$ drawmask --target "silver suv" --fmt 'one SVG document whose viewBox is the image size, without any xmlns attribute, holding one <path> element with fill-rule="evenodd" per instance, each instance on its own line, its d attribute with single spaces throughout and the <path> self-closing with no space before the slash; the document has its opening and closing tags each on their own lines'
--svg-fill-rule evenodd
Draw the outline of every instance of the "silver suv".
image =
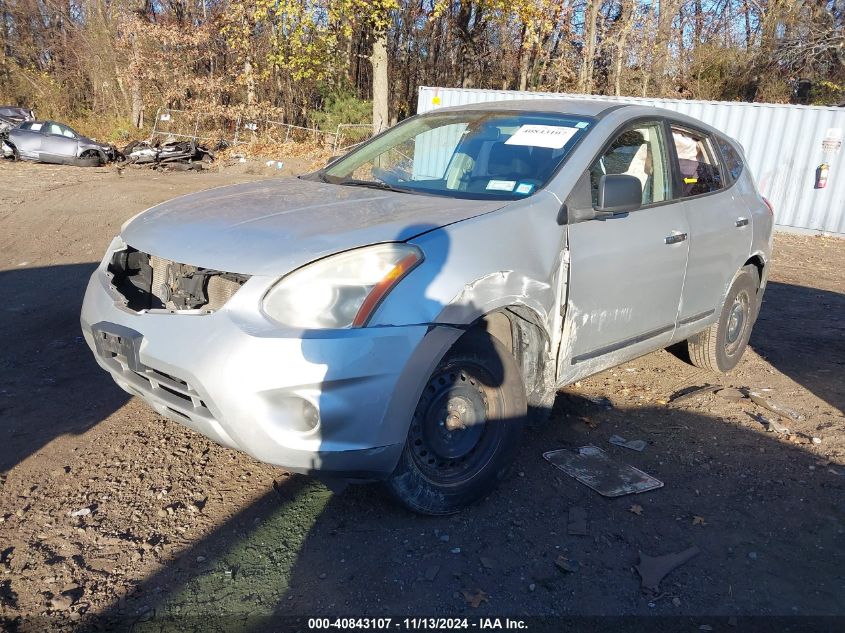
<svg viewBox="0 0 845 633">
<path fill-rule="evenodd" d="M 267 463 L 333 480 L 381 480 L 402 503 L 419 513 L 451 513 L 488 492 L 508 466 L 527 418 L 547 415 L 559 387 L 673 343 L 686 340 L 693 364 L 724 373 L 734 367 L 745 350 L 766 283 L 773 225 L 772 209 L 757 191 L 738 144 L 693 118 L 647 107 L 575 100 L 537 100 L 447 108 L 408 119 L 310 176 L 217 188 L 158 205 L 125 223 L 88 285 L 81 317 L 83 333 L 98 362 L 127 391 L 144 399 L 159 413 Z"/>
</svg>

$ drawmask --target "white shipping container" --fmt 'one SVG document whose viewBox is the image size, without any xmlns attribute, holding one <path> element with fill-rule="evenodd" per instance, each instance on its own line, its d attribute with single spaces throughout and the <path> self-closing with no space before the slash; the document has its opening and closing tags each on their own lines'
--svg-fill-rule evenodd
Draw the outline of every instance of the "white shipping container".
<svg viewBox="0 0 845 633">
<path fill-rule="evenodd" d="M 663 99 L 472 89 L 419 87 L 418 114 L 442 107 L 494 101 L 526 99 L 586 99 L 654 106 L 683 113 L 703 121 L 741 143 L 745 151 L 748 164 L 762 194 L 773 203 L 778 228 L 835 234 L 845 238 L 845 153 L 841 149 L 843 132 L 845 128 L 845 108 L 771 104 Z M 826 188 L 816 188 L 817 171 L 823 163 L 829 166 Z"/>
</svg>

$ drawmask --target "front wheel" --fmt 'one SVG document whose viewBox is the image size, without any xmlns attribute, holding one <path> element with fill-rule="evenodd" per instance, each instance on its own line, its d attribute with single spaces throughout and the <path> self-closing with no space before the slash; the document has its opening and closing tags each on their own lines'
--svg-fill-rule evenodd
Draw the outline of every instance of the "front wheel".
<svg viewBox="0 0 845 633">
<path fill-rule="evenodd" d="M 414 413 L 405 445 L 397 467 L 386 483 L 393 496 L 412 511 L 433 515 L 451 514 L 489 493 L 504 475 L 511 461 L 525 423 L 527 411 L 526 395 L 519 369 L 510 353 L 495 339 L 484 331 L 466 333 L 446 355 L 428 379 Z"/>
<path fill-rule="evenodd" d="M 100 153 L 93 150 L 87 150 L 82 153 L 78 160 L 78 166 L 93 167 L 99 167 L 103 165 L 104 161 L 102 156 Z"/>
<path fill-rule="evenodd" d="M 726 298 L 719 320 L 706 330 L 692 337 L 687 340 L 689 356 L 693 365 L 722 373 L 730 371 L 737 365 L 747 346 L 757 311 L 758 272 L 754 266 L 744 266 L 734 279 Z"/>
</svg>

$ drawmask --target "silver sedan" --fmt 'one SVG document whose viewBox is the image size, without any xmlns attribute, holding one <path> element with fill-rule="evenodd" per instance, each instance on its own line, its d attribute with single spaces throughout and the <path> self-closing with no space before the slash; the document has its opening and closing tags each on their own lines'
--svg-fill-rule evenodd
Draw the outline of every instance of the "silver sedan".
<svg viewBox="0 0 845 633">
<path fill-rule="evenodd" d="M 99 364 L 127 391 L 146 400 L 158 413 L 263 461 L 332 480 L 382 481 L 397 499 L 416 512 L 451 513 L 489 492 L 509 466 L 527 419 L 546 417 L 559 387 L 660 348 L 686 341 L 693 364 L 718 372 L 731 371 L 744 352 L 766 288 L 773 224 L 772 210 L 757 191 L 738 144 L 716 130 L 687 116 L 647 107 L 575 100 L 539 100 L 447 108 L 408 119 L 310 176 L 217 188 L 158 205 L 125 223 L 90 280 L 81 315 L 83 333 Z"/>
<path fill-rule="evenodd" d="M 113 147 L 97 142 L 78 133 L 66 125 L 52 121 L 25 121 L 18 126 L 9 130 L 2 146 L 2 154 L 8 158 L 58 164 L 66 164 L 80 166 L 96 166 L 101 165 L 115 158 L 115 151 Z"/>
</svg>

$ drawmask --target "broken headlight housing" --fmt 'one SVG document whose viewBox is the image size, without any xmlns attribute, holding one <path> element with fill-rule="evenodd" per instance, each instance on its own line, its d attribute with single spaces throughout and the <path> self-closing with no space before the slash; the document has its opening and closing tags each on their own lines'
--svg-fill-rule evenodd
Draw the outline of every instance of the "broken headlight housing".
<svg viewBox="0 0 845 633">
<path fill-rule="evenodd" d="M 264 313 L 279 324 L 306 329 L 332 329 L 361 327 L 365 325 L 383 299 L 395 285 L 423 260 L 422 252 L 415 246 L 398 243 L 389 243 L 364 247 L 330 256 L 307 265 L 284 277 L 267 292 L 262 303 Z"/>
</svg>

